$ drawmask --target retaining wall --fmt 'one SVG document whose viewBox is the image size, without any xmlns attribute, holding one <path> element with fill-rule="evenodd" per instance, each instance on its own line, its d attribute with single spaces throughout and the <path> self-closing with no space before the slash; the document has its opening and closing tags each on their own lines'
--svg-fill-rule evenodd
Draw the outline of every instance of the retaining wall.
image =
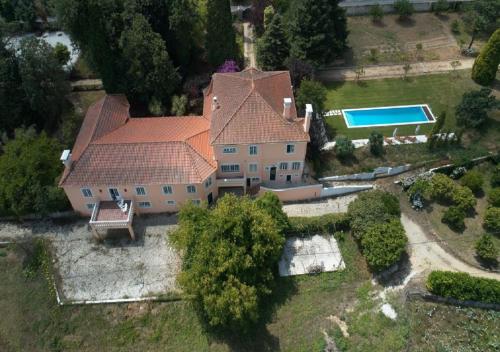
<svg viewBox="0 0 500 352">
<path fill-rule="evenodd" d="M 376 168 L 373 172 L 361 173 L 345 175 L 333 176 L 321 178 L 319 180 L 320 182 L 335 181 L 355 181 L 372 180 L 378 178 L 392 176 L 397 175 L 410 170 L 411 166 L 410 164 L 394 167 L 380 167 Z"/>
<path fill-rule="evenodd" d="M 339 196 L 366 190 L 372 189 L 373 185 L 357 185 L 345 186 L 325 187 L 321 184 L 314 184 L 316 185 L 311 185 L 292 187 L 279 189 L 275 188 L 269 188 L 264 186 L 260 186 L 259 195 L 269 191 L 277 195 L 279 199 L 283 202 L 301 201 L 317 199 L 324 197 Z"/>
</svg>

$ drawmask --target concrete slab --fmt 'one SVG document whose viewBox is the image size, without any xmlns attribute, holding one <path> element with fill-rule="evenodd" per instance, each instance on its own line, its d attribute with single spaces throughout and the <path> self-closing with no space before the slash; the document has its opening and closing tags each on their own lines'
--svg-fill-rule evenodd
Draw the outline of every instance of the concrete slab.
<svg viewBox="0 0 500 352">
<path fill-rule="evenodd" d="M 315 235 L 311 237 L 302 238 L 294 237 L 287 240 L 285 244 L 282 257 L 279 263 L 279 270 L 280 276 L 290 276 L 306 274 L 316 272 L 327 272 L 341 270 L 345 268 L 345 264 L 342 257 L 336 241 L 333 236 L 325 236 Z"/>
</svg>

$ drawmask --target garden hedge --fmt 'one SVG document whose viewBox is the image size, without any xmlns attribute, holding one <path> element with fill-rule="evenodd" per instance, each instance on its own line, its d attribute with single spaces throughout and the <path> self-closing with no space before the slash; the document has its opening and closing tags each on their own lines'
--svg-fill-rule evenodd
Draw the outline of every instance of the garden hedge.
<svg viewBox="0 0 500 352">
<path fill-rule="evenodd" d="M 311 217 L 289 217 L 290 226 L 286 233 L 289 235 L 307 235 L 329 233 L 333 234 L 334 232 L 343 231 L 347 231 L 349 228 L 349 218 L 344 214 L 326 214 L 326 215 Z"/>
<path fill-rule="evenodd" d="M 465 301 L 477 301 L 489 303 L 500 303 L 500 281 L 489 279 L 474 277 L 466 273 L 461 273 L 446 271 L 434 271 L 427 277 L 427 289 L 433 294 Z"/>
<path fill-rule="evenodd" d="M 477 83 L 484 86 L 489 85 L 495 80 L 496 75 L 500 61 L 500 29 L 497 29 L 491 36 L 487 43 L 483 48 L 474 63 L 472 70 L 472 79 Z"/>
</svg>

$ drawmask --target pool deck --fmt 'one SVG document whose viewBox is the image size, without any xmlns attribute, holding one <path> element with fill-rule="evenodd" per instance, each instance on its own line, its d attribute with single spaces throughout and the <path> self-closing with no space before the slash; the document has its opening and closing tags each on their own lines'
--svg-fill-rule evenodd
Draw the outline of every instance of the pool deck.
<svg viewBox="0 0 500 352">
<path fill-rule="evenodd" d="M 343 118 L 345 123 L 348 128 L 357 128 L 380 127 L 396 126 L 411 125 L 417 125 L 424 124 L 435 123 L 435 118 L 428 104 L 415 104 L 413 105 L 390 106 L 376 107 L 361 108 L 347 109 L 341 109 L 341 115 Z M 393 109 L 402 108 L 413 108 L 416 107 L 420 107 L 424 113 L 427 119 L 426 121 L 399 122 L 393 123 L 377 124 L 357 125 L 355 126 L 351 125 L 346 116 L 346 112 L 369 110 Z"/>
</svg>

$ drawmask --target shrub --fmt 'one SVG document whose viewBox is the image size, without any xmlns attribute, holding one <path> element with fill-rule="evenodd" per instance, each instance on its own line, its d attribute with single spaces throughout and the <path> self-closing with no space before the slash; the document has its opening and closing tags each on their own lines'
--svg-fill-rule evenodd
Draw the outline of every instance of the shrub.
<svg viewBox="0 0 500 352">
<path fill-rule="evenodd" d="M 68 47 L 61 43 L 57 43 L 53 50 L 54 50 L 54 54 L 58 62 L 62 65 L 66 65 L 70 58 L 70 52 L 68 48 Z"/>
<path fill-rule="evenodd" d="M 381 271 L 396 263 L 400 258 L 406 247 L 407 241 L 405 230 L 398 219 L 394 219 L 387 223 L 381 223 L 370 226 L 366 231 L 361 239 L 361 244 L 363 255 L 364 255 L 369 266 L 375 271 Z"/>
<path fill-rule="evenodd" d="M 346 137 L 339 137 L 336 139 L 336 143 L 334 149 L 335 152 L 339 158 L 343 159 L 351 157 L 353 154 L 355 149 L 354 145 L 351 140 Z"/>
<path fill-rule="evenodd" d="M 438 201 L 444 202 L 448 202 L 452 200 L 453 192 L 456 186 L 452 179 L 443 174 L 437 173 L 431 178 L 431 197 Z"/>
<path fill-rule="evenodd" d="M 483 223 L 485 228 L 495 233 L 500 233 L 500 208 L 498 207 L 490 207 L 486 210 L 484 218 L 484 223 Z"/>
<path fill-rule="evenodd" d="M 456 206 L 450 206 L 444 213 L 442 218 L 442 222 L 447 224 L 453 229 L 457 230 L 461 230 L 465 228 L 465 224 L 464 221 L 465 217 L 465 213 L 464 210 Z"/>
<path fill-rule="evenodd" d="M 445 271 L 434 271 L 427 277 L 427 289 L 432 293 L 440 296 L 452 298 L 459 300 L 468 300 L 479 301 L 489 303 L 500 303 L 500 281 L 489 279 L 473 277 L 466 273 L 461 273 Z"/>
<path fill-rule="evenodd" d="M 394 8 L 399 15 L 401 19 L 405 19 L 411 16 L 414 12 L 414 8 L 412 3 L 408 0 L 396 0 L 394 3 Z"/>
<path fill-rule="evenodd" d="M 476 253 L 479 258 L 485 262 L 489 263 L 493 263 L 497 262 L 498 253 L 498 249 L 493 242 L 491 236 L 485 233 L 475 244 Z"/>
<path fill-rule="evenodd" d="M 349 228 L 349 219 L 346 214 L 324 214 L 326 215 L 311 217 L 290 217 L 289 220 L 290 225 L 287 234 L 294 235 L 302 235 L 325 234 L 329 234 L 340 231 L 347 231 Z"/>
<path fill-rule="evenodd" d="M 488 202 L 491 206 L 496 207 L 500 207 L 500 187 L 498 187 L 491 190 L 488 195 Z"/>
<path fill-rule="evenodd" d="M 472 192 L 477 193 L 481 191 L 482 189 L 483 184 L 484 180 L 482 175 L 479 171 L 475 170 L 471 170 L 466 173 L 460 180 L 461 184 L 466 187 L 470 189 Z"/>
<path fill-rule="evenodd" d="M 434 12 L 434 13 L 439 15 L 440 13 L 445 12 L 449 9 L 449 5 L 447 1 L 445 0 L 439 0 L 433 4 L 432 8 Z"/>
<path fill-rule="evenodd" d="M 490 85 L 495 79 L 499 63 L 500 65 L 500 29 L 497 29 L 491 36 L 487 43 L 482 49 L 475 61 L 472 70 L 472 79 L 477 83 L 481 85 Z"/>
<path fill-rule="evenodd" d="M 410 187 L 408 190 L 408 195 L 410 199 L 412 199 L 417 195 L 418 195 L 425 199 L 429 197 L 431 186 L 430 182 L 427 180 L 422 178 L 418 178 Z"/>
<path fill-rule="evenodd" d="M 258 207 L 265 211 L 274 218 L 281 232 L 284 232 L 288 230 L 290 226 L 289 220 L 287 214 L 283 211 L 282 204 L 277 195 L 272 192 L 265 192 L 264 194 L 257 198 L 255 202 Z"/>
<path fill-rule="evenodd" d="M 452 21 L 451 26 L 451 31 L 456 34 L 458 34 L 460 31 L 460 26 L 459 21 L 455 19 L 455 20 Z"/>
<path fill-rule="evenodd" d="M 370 8 L 369 13 L 373 22 L 379 22 L 383 19 L 384 13 L 384 12 L 380 4 L 377 3 Z"/>
<path fill-rule="evenodd" d="M 378 156 L 382 154 L 383 154 L 384 150 L 383 144 L 384 142 L 384 138 L 382 134 L 378 132 L 374 131 L 370 132 L 369 141 L 370 152 L 374 155 Z"/>
<path fill-rule="evenodd" d="M 352 231 L 355 238 L 360 239 L 369 227 L 374 224 L 388 222 L 394 218 L 400 216 L 399 200 L 393 194 L 378 190 L 368 192 L 364 192 L 359 195 L 356 200 L 350 203 L 348 209 L 348 214 Z"/>
<path fill-rule="evenodd" d="M 490 181 L 492 186 L 495 187 L 500 186 L 500 164 L 498 165 L 497 165 L 492 174 Z"/>
<path fill-rule="evenodd" d="M 481 88 L 480 90 L 467 92 L 463 94 L 462 100 L 457 106 L 455 111 L 457 123 L 460 126 L 476 128 L 482 125 L 488 117 L 488 112 L 498 106 L 495 96 L 491 94 L 491 89 L 487 88 Z"/>
<path fill-rule="evenodd" d="M 324 110 L 324 103 L 326 99 L 327 91 L 325 87 L 321 82 L 313 80 L 303 80 L 297 93 L 296 102 L 298 108 L 303 110 L 307 104 L 312 104 L 313 109 L 314 113 L 322 113 Z"/>
<path fill-rule="evenodd" d="M 472 210 L 476 206 L 477 201 L 472 192 L 469 188 L 460 186 L 456 186 L 452 196 L 452 200 L 454 205 L 459 208 L 465 212 Z"/>
</svg>

